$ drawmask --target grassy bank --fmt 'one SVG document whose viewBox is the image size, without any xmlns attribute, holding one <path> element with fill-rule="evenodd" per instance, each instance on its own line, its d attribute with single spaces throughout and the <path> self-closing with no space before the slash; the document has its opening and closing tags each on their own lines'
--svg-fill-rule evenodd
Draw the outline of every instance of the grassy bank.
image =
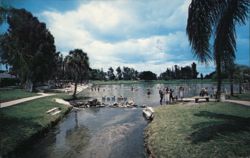
<svg viewBox="0 0 250 158">
<path fill-rule="evenodd" d="M 246 92 L 248 93 L 238 94 L 233 95 L 235 96 L 230 96 L 230 99 L 237 100 L 250 101 L 250 92 Z"/>
<path fill-rule="evenodd" d="M 202 79 L 204 80 L 199 79 L 195 79 L 185 80 L 181 79 L 179 80 L 154 80 L 150 81 L 138 80 L 120 80 L 104 81 L 97 80 L 95 81 L 90 81 L 90 83 L 98 85 L 109 84 L 137 84 L 144 83 L 161 84 L 175 84 L 192 83 L 213 83 L 217 82 L 210 79 Z"/>
<path fill-rule="evenodd" d="M 21 89 L 1 89 L 0 92 L 0 103 L 3 102 L 14 100 L 27 97 L 35 96 L 37 95 L 36 93 L 26 92 L 25 90 Z"/>
<path fill-rule="evenodd" d="M 151 151 L 153 156 L 161 158 L 170 157 L 232 157 L 250 157 L 250 109 L 249 107 L 228 103 L 205 103 L 203 104 L 197 104 L 192 106 L 178 105 L 165 106 L 157 108 L 154 120 L 149 124 L 145 131 L 146 141 L 148 149 Z"/>
<path fill-rule="evenodd" d="M 20 148 L 26 144 L 31 141 L 31 138 L 35 138 L 37 136 L 50 128 L 54 124 L 62 118 L 67 111 L 69 111 L 70 107 L 56 103 L 53 98 L 68 98 L 69 96 L 62 94 L 57 94 L 59 95 L 39 99 L 23 103 L 13 106 L 5 108 L 0 109 L 0 120 L 1 124 L 0 129 L 0 155 L 5 155 L 10 152 L 16 149 Z M 46 111 L 57 106 L 61 109 L 61 113 L 56 115 L 52 116 L 46 113 Z"/>
</svg>

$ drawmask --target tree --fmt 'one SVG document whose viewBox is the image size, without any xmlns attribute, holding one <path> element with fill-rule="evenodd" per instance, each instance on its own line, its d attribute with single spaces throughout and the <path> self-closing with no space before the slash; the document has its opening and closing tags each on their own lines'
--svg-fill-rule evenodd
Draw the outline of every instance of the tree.
<svg viewBox="0 0 250 158">
<path fill-rule="evenodd" d="M 0 42 L 0 46 L 2 51 L 1 56 L 2 62 L 9 64 L 19 77 L 21 81 L 21 83 L 25 85 L 25 89 L 31 91 L 33 90 L 33 84 L 46 81 L 51 78 L 56 66 L 56 59 L 58 55 L 55 50 L 54 38 L 48 30 L 45 24 L 41 22 L 29 12 L 23 9 L 15 9 L 11 8 L 6 12 L 7 20 L 9 27 L 8 31 L 3 36 Z"/>
<path fill-rule="evenodd" d="M 102 71 L 104 70 L 95 69 L 92 69 L 90 73 L 91 75 L 90 74 L 90 79 L 95 80 L 106 80 L 106 73 Z"/>
<path fill-rule="evenodd" d="M 203 80 L 203 77 L 204 79 L 202 72 L 200 75 L 200 79 Z"/>
<path fill-rule="evenodd" d="M 139 78 L 142 80 L 156 80 L 157 79 L 157 75 L 150 71 L 144 71 L 139 74 Z"/>
<path fill-rule="evenodd" d="M 192 79 L 196 79 L 198 74 L 199 74 L 197 71 L 195 62 L 193 62 L 191 66 L 192 68 Z"/>
<path fill-rule="evenodd" d="M 66 66 L 66 70 L 67 68 L 68 72 L 71 72 L 71 77 L 73 78 L 75 85 L 74 91 L 73 94 L 73 98 L 76 98 L 77 86 L 77 85 L 79 82 L 82 75 L 86 75 L 90 68 L 89 65 L 89 59 L 87 55 L 88 54 L 84 52 L 80 49 L 76 49 L 74 50 L 69 52 L 69 56 L 68 54 L 65 59 Z"/>
<path fill-rule="evenodd" d="M 122 71 L 120 67 L 117 67 L 116 71 L 117 73 L 117 79 L 120 80 L 122 79 Z"/>
<path fill-rule="evenodd" d="M 112 67 L 111 66 L 108 70 L 107 75 L 109 79 L 110 80 L 114 80 L 115 78 L 114 71 Z"/>
<path fill-rule="evenodd" d="M 217 77 L 217 98 L 220 99 L 221 87 L 221 81 L 222 83 L 221 74 L 221 70 L 223 65 L 234 60 L 235 56 L 236 43 L 235 36 L 236 36 L 235 27 L 238 24 L 245 24 L 247 17 L 249 4 L 250 4 L 249 0 L 208 0 L 204 1 L 196 0 L 192 0 L 192 1 L 189 7 L 187 26 L 186 30 L 190 44 L 197 58 L 203 63 L 208 63 L 212 60 L 215 60 Z M 209 41 L 214 41 L 213 48 L 213 54 L 210 50 Z M 211 37 L 215 37 L 214 40 L 210 40 Z"/>
</svg>

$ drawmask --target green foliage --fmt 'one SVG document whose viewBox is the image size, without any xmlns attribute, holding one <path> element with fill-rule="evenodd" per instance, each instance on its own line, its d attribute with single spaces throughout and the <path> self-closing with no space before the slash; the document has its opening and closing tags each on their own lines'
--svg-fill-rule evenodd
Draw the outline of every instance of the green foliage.
<svg viewBox="0 0 250 158">
<path fill-rule="evenodd" d="M 45 24 L 41 22 L 29 12 L 23 9 L 13 9 L 8 10 L 7 20 L 9 27 L 8 32 L 3 35 L 0 42 L 0 46 L 2 50 L 1 57 L 3 62 L 8 64 L 12 66 L 13 71 L 17 73 L 23 83 L 28 80 L 32 82 L 42 82 L 48 80 L 51 76 L 54 70 L 57 55 L 55 51 L 54 38 L 46 28 Z"/>
<path fill-rule="evenodd" d="M 20 79 L 14 78 L 0 78 L 0 87 L 13 86 L 17 85 L 20 81 L 18 80 Z"/>
<path fill-rule="evenodd" d="M 185 105 L 173 105 L 160 107 L 155 109 L 155 119 L 150 123 L 146 129 L 146 141 L 151 151 L 153 151 L 154 157 L 205 157 L 249 157 L 250 153 L 250 146 L 249 142 L 250 140 L 250 108 L 246 106 L 242 106 L 230 103 L 205 103 L 207 104 Z"/>
<path fill-rule="evenodd" d="M 109 79 L 110 80 L 114 80 L 115 79 L 114 70 L 111 66 L 108 70 L 107 75 Z"/>
<path fill-rule="evenodd" d="M 90 72 L 90 79 L 93 80 L 106 80 L 106 73 L 101 69 L 102 70 L 96 69 L 92 69 Z"/>
<path fill-rule="evenodd" d="M 122 71 L 120 67 L 117 67 L 116 71 L 117 73 L 117 78 L 118 80 L 122 80 Z"/>
<path fill-rule="evenodd" d="M 122 75 L 124 80 L 136 80 L 138 77 L 138 73 L 139 75 L 138 71 L 135 70 L 135 69 L 127 67 L 123 67 Z"/>
<path fill-rule="evenodd" d="M 68 54 L 65 58 L 66 72 L 68 72 L 70 76 L 71 76 L 75 83 L 75 87 L 74 91 L 73 96 L 76 97 L 77 83 L 81 80 L 86 79 L 88 78 L 89 70 L 90 70 L 89 63 L 89 59 L 87 55 L 88 54 L 84 52 L 80 49 L 76 49 L 74 50 L 69 52 L 69 56 Z"/>
<path fill-rule="evenodd" d="M 157 79 L 157 75 L 150 71 L 144 71 L 140 73 L 139 76 L 140 80 L 156 80 Z"/>
<path fill-rule="evenodd" d="M 196 79 L 198 74 L 200 74 L 197 71 L 196 66 L 195 62 L 194 64 L 193 62 L 191 66 L 179 67 L 178 65 L 174 65 L 174 68 L 173 66 L 172 70 L 169 68 L 164 72 L 160 74 L 159 79 L 167 80 L 174 79 Z"/>
</svg>

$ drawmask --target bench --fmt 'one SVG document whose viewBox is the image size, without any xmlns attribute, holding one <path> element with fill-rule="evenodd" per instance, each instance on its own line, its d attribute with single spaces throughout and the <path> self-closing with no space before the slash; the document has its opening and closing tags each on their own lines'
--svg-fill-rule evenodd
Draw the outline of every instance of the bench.
<svg viewBox="0 0 250 158">
<path fill-rule="evenodd" d="M 47 113 L 51 113 L 58 110 L 60 108 L 56 107 L 51 109 L 47 111 L 45 112 Z"/>
<path fill-rule="evenodd" d="M 200 96 L 196 96 L 195 98 L 194 96 L 195 102 L 195 103 L 199 103 L 197 102 L 201 99 L 205 99 L 207 103 L 208 101 L 209 103 L 209 96 L 203 96 L 205 97 Z"/>
</svg>

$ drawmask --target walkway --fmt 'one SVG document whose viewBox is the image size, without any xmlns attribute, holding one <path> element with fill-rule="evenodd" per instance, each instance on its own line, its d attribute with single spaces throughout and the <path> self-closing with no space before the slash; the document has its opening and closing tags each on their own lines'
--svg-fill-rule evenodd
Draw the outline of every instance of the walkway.
<svg viewBox="0 0 250 158">
<path fill-rule="evenodd" d="M 250 101 L 246 101 L 236 100 L 232 100 L 228 99 L 224 101 L 227 102 L 239 104 L 247 106 L 250 106 Z"/>
<path fill-rule="evenodd" d="M 24 98 L 11 101 L 2 103 L 0 103 L 0 108 L 2 108 L 15 105 L 21 103 L 33 100 L 40 98 L 46 97 L 48 96 L 52 96 L 56 94 L 50 94 L 40 93 L 36 93 L 41 95 L 37 96 L 36 96 Z"/>
</svg>

